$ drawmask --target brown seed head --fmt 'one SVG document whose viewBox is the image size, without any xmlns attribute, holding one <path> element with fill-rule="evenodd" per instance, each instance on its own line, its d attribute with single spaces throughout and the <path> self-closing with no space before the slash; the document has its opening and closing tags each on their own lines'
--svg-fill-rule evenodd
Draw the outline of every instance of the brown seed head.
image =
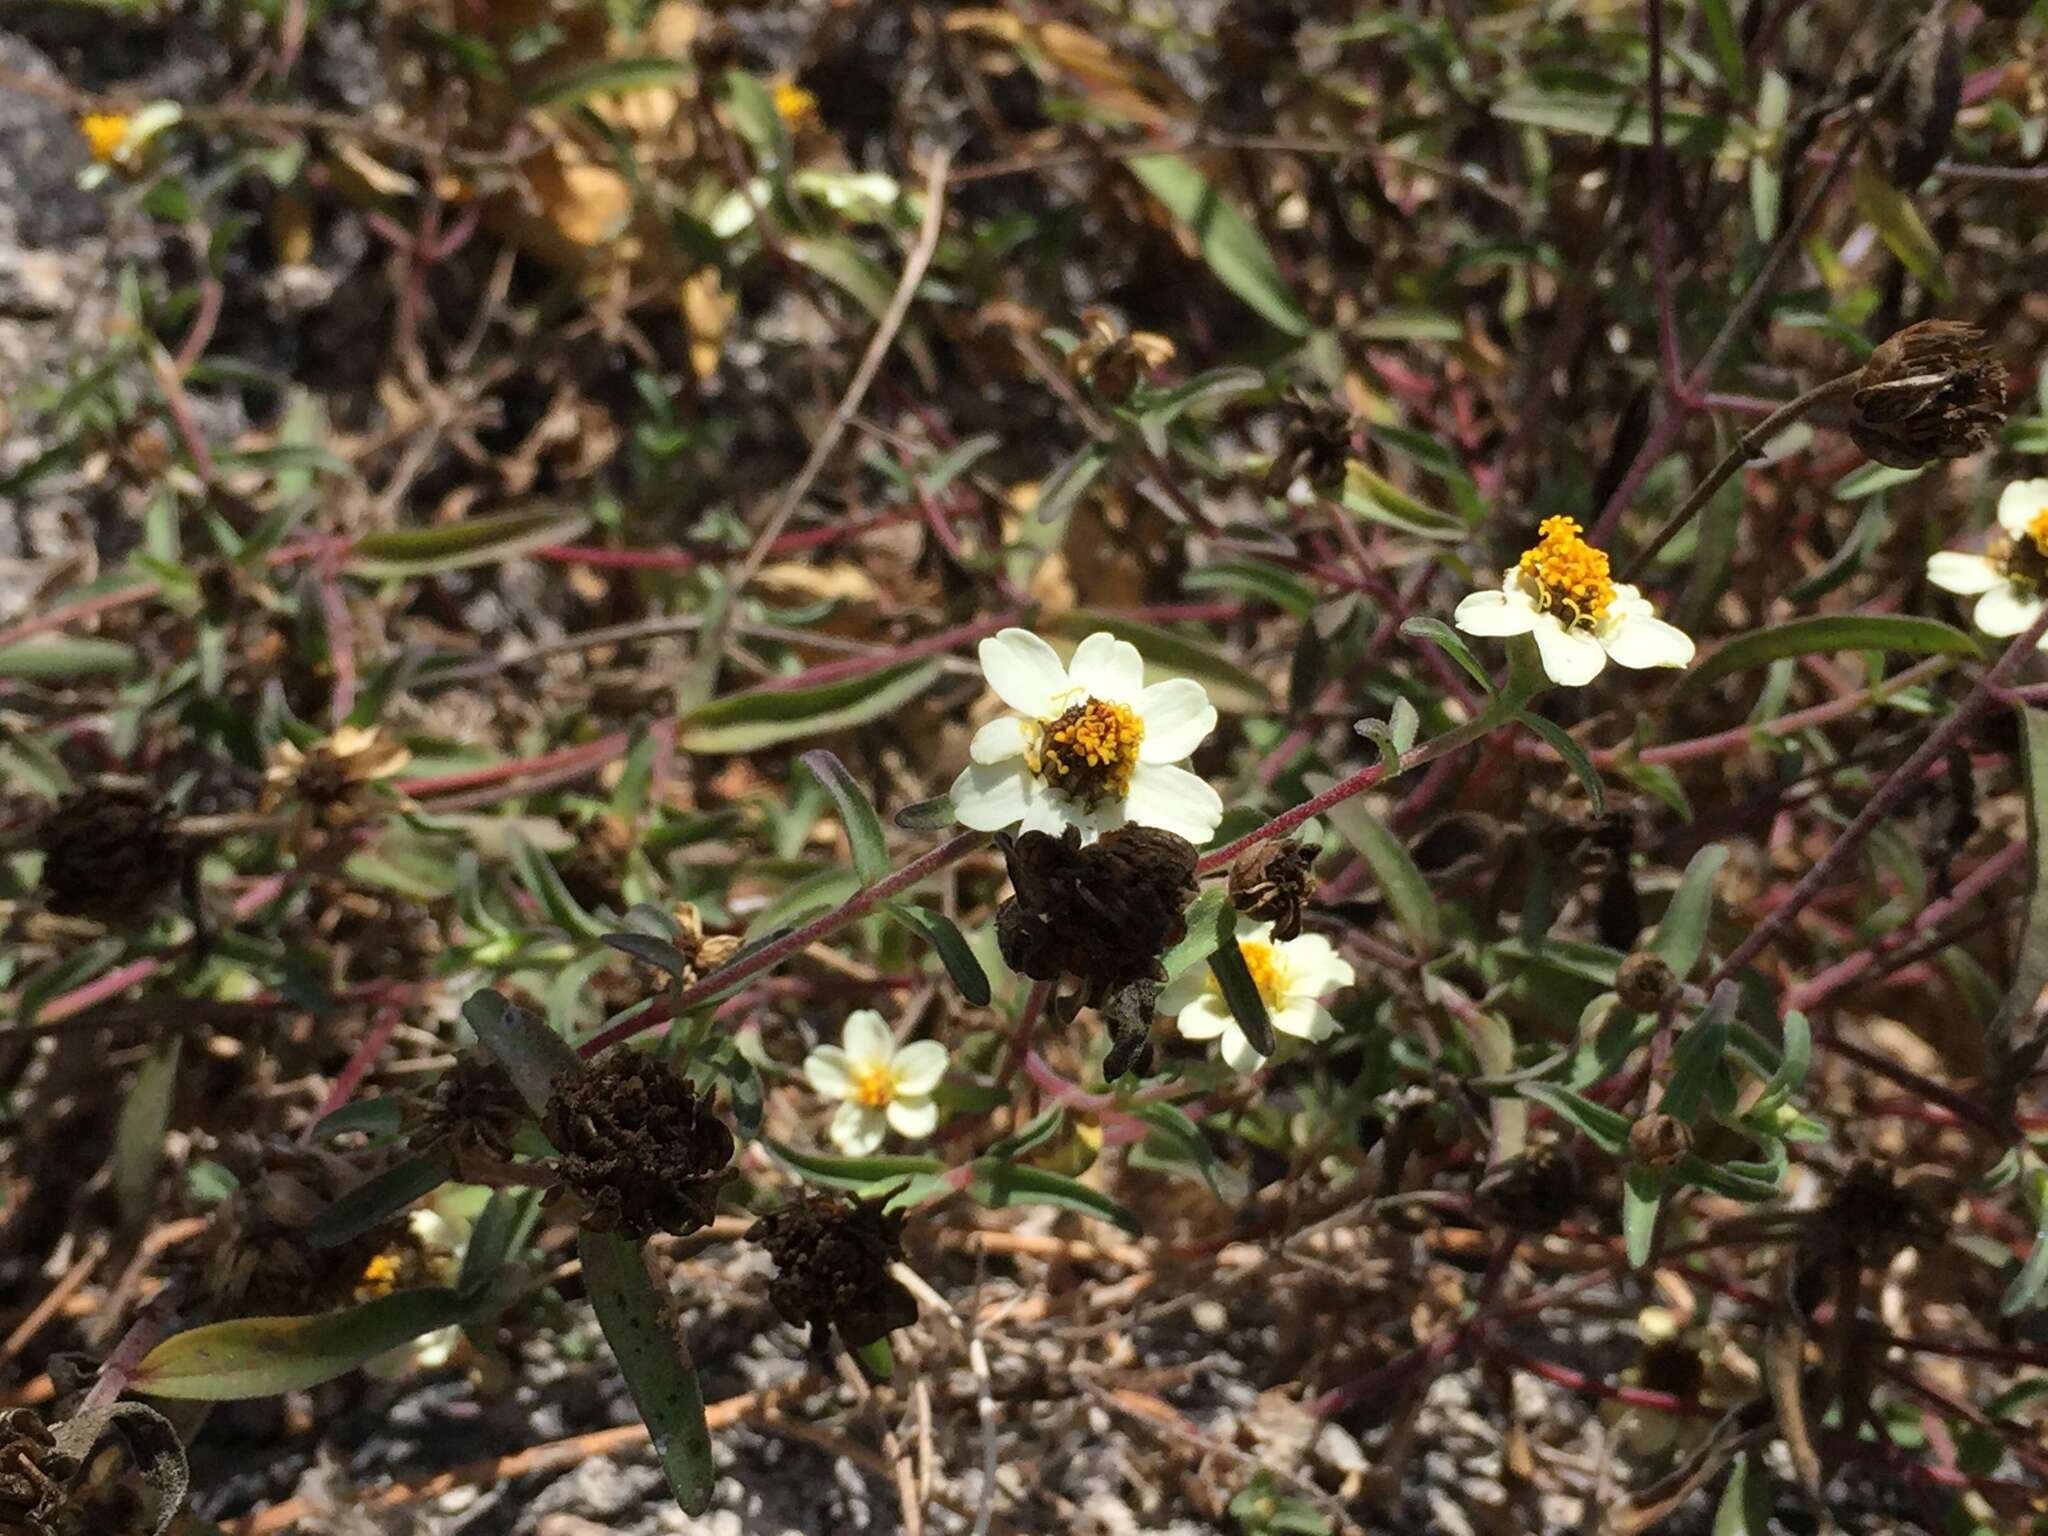
<svg viewBox="0 0 2048 1536">
<path fill-rule="evenodd" d="M 1080 314 L 1087 335 L 1065 359 L 1070 378 L 1089 387 L 1099 398 L 1112 405 L 1123 404 L 1151 371 L 1174 358 L 1176 348 L 1168 338 L 1149 332 L 1126 333 L 1120 323 L 1106 310 L 1092 306 Z"/>
<path fill-rule="evenodd" d="M 1637 1120 L 1631 1129 L 1629 1140 L 1630 1152 L 1638 1162 L 1655 1169 L 1668 1169 L 1677 1163 L 1690 1151 L 1693 1139 L 1690 1126 L 1670 1114 L 1649 1113 Z"/>
<path fill-rule="evenodd" d="M 403 805 L 380 788 L 381 782 L 395 776 L 411 758 L 408 750 L 376 727 L 343 726 L 330 737 L 303 750 L 287 739 L 275 747 L 267 772 L 262 808 L 267 815 L 283 811 L 290 814 L 289 840 L 302 852 L 318 847 L 332 835 L 363 823 L 377 811 Z"/>
<path fill-rule="evenodd" d="M 997 936 L 1005 962 L 1019 973 L 1042 981 L 1070 974 L 1086 983 L 1091 1000 L 1132 981 L 1161 978 L 1159 955 L 1185 934 L 1184 911 L 1196 894 L 1197 849 L 1185 839 L 1157 828 L 1129 826 L 1108 832 L 1097 843 L 1083 847 L 1073 827 L 1057 838 L 1037 830 L 999 839 L 1015 894 L 997 909 Z"/>
<path fill-rule="evenodd" d="M 1349 410 L 1334 401 L 1316 399 L 1294 389 L 1283 400 L 1287 412 L 1278 449 L 1261 485 L 1267 496 L 1284 496 L 1297 476 L 1305 477 L 1314 489 L 1326 495 L 1341 488 L 1346 476 L 1359 423 Z"/>
<path fill-rule="evenodd" d="M 828 1327 L 836 1327 L 847 1346 L 857 1348 L 876 1342 L 892 1330 L 914 1324 L 918 1315 L 915 1299 L 890 1271 L 901 1255 L 902 1214 L 885 1212 L 882 1201 L 855 1201 L 833 1196 L 808 1194 L 758 1219 L 747 1235 L 767 1248 L 778 1269 L 770 1288 L 770 1301 L 785 1322 L 812 1328 L 814 1343 Z"/>
<path fill-rule="evenodd" d="M 663 1063 L 632 1049 L 617 1049 L 558 1081 L 542 1118 L 542 1129 L 560 1155 L 552 1166 L 556 1179 L 582 1198 L 585 1226 L 640 1239 L 659 1231 L 688 1234 L 711 1222 L 735 1149 L 733 1134 L 714 1113 L 711 1100 Z"/>
<path fill-rule="evenodd" d="M 1851 435 L 1859 448 L 1875 461 L 1894 468 L 1917 468 L 1935 459 L 1963 458 L 1988 446 L 2005 423 L 2006 368 L 1983 347 L 1984 333 L 1972 325 L 1943 320 L 1926 320 L 1908 327 L 1879 344 L 1862 369 L 1852 399 Z"/>
<path fill-rule="evenodd" d="M 1262 842 L 1247 850 L 1232 864 L 1227 889 L 1233 905 L 1239 913 L 1254 920 L 1273 922 L 1275 938 L 1285 941 L 1299 936 L 1303 906 L 1313 892 L 1313 867 L 1317 852 L 1294 839 L 1276 839 Z"/>
<path fill-rule="evenodd" d="M 332 1310 L 353 1300 L 373 1259 L 405 1242 L 406 1228 L 398 1221 L 386 1222 L 338 1245 L 316 1249 L 308 1239 L 307 1228 L 328 1205 L 363 1178 L 362 1168 L 325 1150 L 262 1142 L 250 1136 L 221 1149 L 221 1160 L 240 1181 L 238 1189 L 214 1207 L 207 1229 L 190 1256 L 200 1267 L 199 1281 L 216 1310 L 227 1316 L 304 1315 Z"/>
<path fill-rule="evenodd" d="M 1622 1004 L 1637 1014 L 1655 1014 L 1676 989 L 1676 979 L 1669 964 L 1653 953 L 1638 951 L 1627 956 L 1617 969 L 1616 990 Z"/>
<path fill-rule="evenodd" d="M 66 796 L 45 818 L 37 838 L 45 857 L 41 879 L 51 913 L 89 918 L 114 926 L 130 926 L 147 917 L 152 907 L 180 877 L 188 855 L 161 800 L 146 787 L 103 780 Z"/>
<path fill-rule="evenodd" d="M 468 1154 L 505 1162 L 513 1156 L 513 1139 L 531 1117 L 525 1102 L 502 1067 L 494 1060 L 476 1051 L 459 1056 L 454 1066 L 432 1084 L 421 1098 L 406 1107 L 413 1128 L 409 1143 L 416 1154 L 445 1149 L 459 1160 Z"/>
</svg>

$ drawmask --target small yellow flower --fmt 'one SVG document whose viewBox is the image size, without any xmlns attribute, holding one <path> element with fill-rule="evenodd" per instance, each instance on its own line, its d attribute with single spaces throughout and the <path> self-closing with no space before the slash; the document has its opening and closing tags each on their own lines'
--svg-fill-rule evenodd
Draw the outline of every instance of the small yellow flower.
<svg viewBox="0 0 2048 1536">
<path fill-rule="evenodd" d="M 1276 941 L 1271 922 L 1242 929 L 1237 938 L 1241 956 L 1277 1033 L 1313 1042 L 1329 1038 L 1339 1027 L 1322 1000 L 1328 994 L 1356 983 L 1355 969 L 1319 933 Z M 1267 1059 L 1254 1049 L 1235 1018 L 1206 962 L 1199 962 L 1171 980 L 1158 999 L 1157 1011 L 1174 1015 L 1181 1036 L 1195 1041 L 1221 1037 L 1221 1052 L 1226 1062 L 1238 1071 L 1254 1071 Z"/>
<path fill-rule="evenodd" d="M 832 1141 L 852 1155 L 866 1155 L 881 1145 L 889 1129 L 909 1138 L 927 1137 L 936 1128 L 938 1113 L 931 1096 L 945 1074 L 949 1053 L 936 1041 L 922 1040 L 898 1046 L 886 1022 L 873 1010 L 859 1010 L 847 1016 L 841 1046 L 821 1045 L 813 1050 L 804 1063 L 805 1077 L 819 1095 L 841 1101 L 828 1129 Z"/>
<path fill-rule="evenodd" d="M 814 93 L 792 80 L 784 79 L 776 82 L 773 89 L 773 105 L 778 116 L 790 132 L 795 133 L 816 125 L 818 121 L 818 102 Z"/>
<path fill-rule="evenodd" d="M 1971 618 L 1978 630 L 1997 639 L 2020 634 L 2036 619 L 2048 597 L 2048 478 L 2009 483 L 1996 507 L 1999 531 L 1985 555 L 1952 550 L 1938 552 L 1928 560 L 1927 573 L 1932 584 L 1957 595 L 1977 597 Z"/>
<path fill-rule="evenodd" d="M 131 120 L 128 115 L 120 113 L 94 112 L 86 115 L 80 120 L 79 131 L 86 141 L 93 160 L 101 165 L 111 165 L 121 158 L 120 152 L 130 130 Z"/>
</svg>

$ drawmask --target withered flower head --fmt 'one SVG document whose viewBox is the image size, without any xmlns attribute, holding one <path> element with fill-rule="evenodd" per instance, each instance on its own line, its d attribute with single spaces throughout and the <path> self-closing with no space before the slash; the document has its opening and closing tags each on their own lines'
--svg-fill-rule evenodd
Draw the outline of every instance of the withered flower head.
<svg viewBox="0 0 2048 1536">
<path fill-rule="evenodd" d="M 530 1117 L 527 1106 L 501 1065 L 486 1055 L 475 1051 L 464 1054 L 416 1100 L 407 1105 L 407 1118 L 412 1127 L 410 1146 L 416 1154 L 445 1149 L 459 1161 L 467 1154 L 503 1162 L 513 1157 L 513 1139 Z"/>
<path fill-rule="evenodd" d="M 1486 1220 L 1522 1233 L 1547 1233 L 1579 1207 L 1581 1190 L 1577 1167 L 1565 1150 L 1553 1143 L 1542 1143 L 1496 1165 L 1481 1180 L 1475 1191 L 1475 1207 Z"/>
<path fill-rule="evenodd" d="M 1333 493 L 1344 484 L 1358 422 L 1349 410 L 1334 401 L 1314 399 L 1299 390 L 1290 390 L 1283 400 L 1287 413 L 1278 449 L 1261 485 L 1267 496 L 1284 496 L 1297 476 L 1305 477 L 1313 488 L 1323 494 Z"/>
<path fill-rule="evenodd" d="M 1668 1169 L 1681 1160 L 1691 1149 L 1693 1139 L 1690 1126 L 1672 1115 L 1652 1112 L 1643 1116 L 1631 1127 L 1629 1142 L 1631 1155 L 1639 1162 L 1653 1169 Z"/>
<path fill-rule="evenodd" d="M 778 1269 L 768 1294 L 779 1316 L 794 1326 L 810 1326 L 814 1345 L 833 1326 L 850 1348 L 860 1348 L 880 1340 L 891 1330 L 912 1325 L 919 1315 L 914 1297 L 891 1273 L 891 1267 L 901 1256 L 902 1213 L 887 1213 L 881 1200 L 858 1201 L 810 1193 L 759 1218 L 747 1235 L 767 1248 Z"/>
<path fill-rule="evenodd" d="M 708 935 L 704 933 L 700 913 L 694 904 L 685 903 L 676 907 L 674 915 L 682 932 L 675 945 L 687 961 L 689 976 L 683 984 L 688 985 L 724 966 L 742 948 L 742 939 L 736 935 Z"/>
<path fill-rule="evenodd" d="M 148 788 L 105 779 L 66 796 L 52 809 L 39 830 L 38 842 L 45 856 L 41 879 L 51 913 L 91 918 L 117 927 L 145 917 L 154 903 L 182 876 L 188 855 L 161 800 Z"/>
<path fill-rule="evenodd" d="M 303 751 L 288 739 L 278 742 L 267 771 L 262 808 L 267 815 L 285 811 L 291 815 L 290 840 L 303 851 L 316 847 L 330 835 L 365 822 L 384 796 L 378 784 L 396 775 L 410 759 L 410 751 L 376 727 L 343 726 L 328 738 Z"/>
<path fill-rule="evenodd" d="M 223 1150 L 222 1159 L 239 1178 L 241 1186 L 214 1208 L 207 1230 L 196 1246 L 201 1285 L 217 1309 L 228 1316 L 307 1315 L 331 1310 L 353 1301 L 374 1259 L 403 1242 L 405 1226 L 394 1219 L 333 1247 L 314 1248 L 306 1229 L 329 1204 L 364 1176 L 353 1163 L 321 1149 L 262 1143 L 251 1137 Z"/>
<path fill-rule="evenodd" d="M 1148 373 L 1173 359 L 1176 347 L 1167 337 L 1148 332 L 1127 333 L 1109 310 L 1091 306 L 1080 312 L 1086 335 L 1065 360 L 1069 377 L 1091 388 L 1099 398 L 1114 406 L 1128 400 Z"/>
<path fill-rule="evenodd" d="M 736 1147 L 732 1133 L 714 1112 L 711 1099 L 662 1062 L 632 1049 L 617 1049 L 558 1081 L 542 1118 L 542 1129 L 560 1155 L 552 1165 L 555 1178 L 582 1198 L 585 1226 L 638 1239 L 659 1232 L 688 1234 L 711 1222 Z"/>
<path fill-rule="evenodd" d="M 1617 968 L 1616 991 L 1623 1005 L 1638 1014 L 1655 1014 L 1675 990 L 1677 982 L 1669 964 L 1653 953 L 1638 951 L 1628 955 Z"/>
<path fill-rule="evenodd" d="M 78 1469 L 74 1459 L 57 1450 L 54 1438 L 39 1416 L 26 1407 L 0 1411 L 0 1530 L 39 1536 L 58 1527 L 54 1524 L 69 1501 L 67 1485 Z"/>
<path fill-rule="evenodd" d="M 1288 838 L 1264 841 L 1245 851 L 1233 864 L 1228 879 L 1228 894 L 1237 911 L 1251 920 L 1273 922 L 1273 937 L 1286 942 L 1299 936 L 1303 906 L 1313 891 L 1313 868 L 1317 852 L 1297 840 Z"/>
<path fill-rule="evenodd" d="M 1053 980 L 1066 973 L 1085 982 L 1091 999 L 1136 980 L 1161 979 L 1160 954 L 1185 934 L 1184 911 L 1198 891 L 1195 874 L 1199 854 L 1192 843 L 1174 833 L 1146 826 L 1123 826 L 1083 848 L 1077 828 L 1068 827 L 1060 838 L 1037 830 L 998 839 L 1015 893 L 997 909 L 997 937 L 1004 960 L 1013 970 L 1037 980 Z"/>
<path fill-rule="evenodd" d="M 1875 461 L 1893 468 L 1917 468 L 1935 459 L 1963 458 L 1988 446 L 2005 423 L 2006 368 L 1984 348 L 1984 333 L 1973 325 L 1930 319 L 1911 325 L 1878 345 L 1860 373 L 1852 399 L 1851 436 L 1861 450 Z"/>
</svg>

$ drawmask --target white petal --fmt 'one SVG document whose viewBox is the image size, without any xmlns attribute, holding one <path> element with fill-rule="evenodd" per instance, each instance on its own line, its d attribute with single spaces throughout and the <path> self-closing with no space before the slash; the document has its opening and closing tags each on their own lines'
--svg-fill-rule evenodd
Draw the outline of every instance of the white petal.
<svg viewBox="0 0 2048 1536">
<path fill-rule="evenodd" d="M 1174 1017 L 1205 995 L 1208 970 L 1204 962 L 1199 961 L 1171 977 L 1155 1001 L 1154 1012 Z"/>
<path fill-rule="evenodd" d="M 938 1113 L 935 1103 L 928 1097 L 896 1098 L 887 1108 L 885 1114 L 889 1126 L 902 1136 L 915 1139 L 929 1136 L 937 1127 Z"/>
<path fill-rule="evenodd" d="M 1090 634 L 1077 648 L 1066 671 L 1072 687 L 1107 702 L 1133 704 L 1144 689 L 1142 657 L 1135 646 L 1105 631 Z"/>
<path fill-rule="evenodd" d="M 886 1135 L 887 1123 L 882 1112 L 849 1102 L 842 1104 L 834 1114 L 828 1129 L 829 1138 L 843 1150 L 852 1155 L 867 1155 L 880 1147 Z"/>
<path fill-rule="evenodd" d="M 970 760 L 977 765 L 994 765 L 1024 757 L 1030 748 L 1030 736 L 1025 720 L 1016 715 L 1006 715 L 990 721 L 977 731 L 970 744 Z"/>
<path fill-rule="evenodd" d="M 1255 944 L 1272 944 L 1271 936 L 1274 924 L 1271 920 L 1237 927 L 1233 932 L 1241 946 Z M 1283 952 L 1287 946 L 1282 946 Z"/>
<path fill-rule="evenodd" d="M 1631 613 L 1602 627 L 1597 639 L 1612 660 L 1629 668 L 1682 667 L 1691 663 L 1695 653 L 1694 641 L 1677 627 L 1647 614 Z"/>
<path fill-rule="evenodd" d="M 820 1045 L 807 1056 L 803 1066 L 804 1074 L 811 1087 L 822 1096 L 839 1099 L 848 1098 L 852 1092 L 851 1063 L 847 1053 L 838 1046 Z"/>
<path fill-rule="evenodd" d="M 1252 1047 L 1240 1027 L 1234 1023 L 1225 1032 L 1221 1041 L 1220 1052 L 1223 1058 L 1234 1070 L 1248 1074 L 1255 1071 L 1264 1064 L 1267 1058 Z"/>
<path fill-rule="evenodd" d="M 1305 934 L 1280 946 L 1290 976 L 1298 979 L 1300 991 L 1318 998 L 1338 988 L 1355 984 L 1356 972 L 1352 964 L 1338 953 L 1328 939 L 1319 934 Z"/>
<path fill-rule="evenodd" d="M 1140 745 L 1140 763 L 1171 763 L 1183 760 L 1217 727 L 1218 715 L 1201 684 L 1191 679 L 1177 678 L 1143 689 L 1134 706 L 1145 730 Z"/>
<path fill-rule="evenodd" d="M 912 1097 L 929 1096 L 942 1079 L 948 1065 L 948 1053 L 943 1045 L 934 1040 L 918 1040 L 902 1046 L 896 1053 L 892 1067 L 898 1094 Z"/>
<path fill-rule="evenodd" d="M 892 1030 L 876 1011 L 863 1009 L 849 1014 L 843 1027 L 842 1038 L 846 1053 L 855 1067 L 889 1063 L 895 1055 L 896 1047 Z"/>
<path fill-rule="evenodd" d="M 978 657 L 990 688 L 1011 708 L 1035 719 L 1053 719 L 1064 706 L 1063 699 L 1072 686 L 1054 648 L 1032 632 L 1019 628 L 1009 628 L 979 642 Z"/>
<path fill-rule="evenodd" d="M 1532 630 L 1544 670 L 1553 682 L 1566 686 L 1581 686 L 1591 681 L 1605 666 L 1607 654 L 1599 642 L 1589 632 L 1568 629 L 1547 615 Z"/>
<path fill-rule="evenodd" d="M 957 776 L 950 790 L 956 818 L 963 826 L 980 831 L 999 831 L 1019 821 L 1026 813 L 1035 783 L 1021 759 L 1013 759 L 997 765 L 971 764 Z"/>
<path fill-rule="evenodd" d="M 1318 1015 L 1322 1011 L 1312 998 L 1292 997 L 1277 1007 L 1269 1008 L 1269 1016 L 1275 1032 L 1304 1039 L 1312 1038 Z"/>
<path fill-rule="evenodd" d="M 1057 836 L 1070 824 L 1079 825 L 1083 819 L 1078 808 L 1068 797 L 1040 788 L 1029 797 L 1022 816 L 1020 832 L 1040 831 Z"/>
<path fill-rule="evenodd" d="M 1185 769 L 1174 765 L 1141 762 L 1134 771 L 1122 809 L 1127 822 L 1174 832 L 1199 846 L 1210 840 L 1222 818 L 1224 808 L 1220 795 L 1204 780 Z"/>
<path fill-rule="evenodd" d="M 1459 631 L 1482 636 L 1507 637 L 1529 633 L 1536 625 L 1537 611 L 1532 600 L 1518 589 L 1474 592 L 1462 599 L 1453 614 L 1453 624 Z"/>
<path fill-rule="evenodd" d="M 1932 584 L 1949 592 L 1964 595 L 1980 595 L 2004 582 L 2003 575 L 1991 560 L 1980 554 L 1944 550 L 1930 556 L 1927 565 L 1927 576 Z"/>
<path fill-rule="evenodd" d="M 2012 482 L 2002 492 L 1997 509 L 1997 521 L 2006 531 L 2016 533 L 2024 531 L 2035 517 L 2048 510 L 2048 478 Z"/>
<path fill-rule="evenodd" d="M 1226 1003 L 1218 996 L 1205 991 L 1192 1002 L 1178 1010 L 1175 1016 L 1177 1030 L 1183 1037 L 1192 1040 L 1213 1039 L 1235 1026 L 1235 1021 Z"/>
<path fill-rule="evenodd" d="M 1973 612 L 1973 622 L 1978 629 L 1990 636 L 2001 638 L 2017 635 L 2030 626 L 2042 610 L 2042 598 L 2020 594 L 2009 582 L 1992 589 L 1979 598 Z"/>
</svg>

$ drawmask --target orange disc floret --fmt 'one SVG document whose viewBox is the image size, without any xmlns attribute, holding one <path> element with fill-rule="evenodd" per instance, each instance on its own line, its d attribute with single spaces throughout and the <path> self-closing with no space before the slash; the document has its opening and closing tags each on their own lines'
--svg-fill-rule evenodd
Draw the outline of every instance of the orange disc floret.
<svg viewBox="0 0 2048 1536">
<path fill-rule="evenodd" d="M 1581 525 L 1569 516 L 1553 516 L 1540 523 L 1538 543 L 1522 555 L 1518 567 L 1522 575 L 1538 588 L 1544 608 L 1563 607 L 1567 623 L 1592 622 L 1603 616 L 1615 596 L 1608 555 L 1584 541 Z"/>
<path fill-rule="evenodd" d="M 1088 698 L 1045 725 L 1035 752 L 1026 761 L 1048 785 L 1062 790 L 1086 806 L 1108 797 L 1121 798 L 1128 790 L 1144 734 L 1143 723 L 1129 706 Z"/>
</svg>

